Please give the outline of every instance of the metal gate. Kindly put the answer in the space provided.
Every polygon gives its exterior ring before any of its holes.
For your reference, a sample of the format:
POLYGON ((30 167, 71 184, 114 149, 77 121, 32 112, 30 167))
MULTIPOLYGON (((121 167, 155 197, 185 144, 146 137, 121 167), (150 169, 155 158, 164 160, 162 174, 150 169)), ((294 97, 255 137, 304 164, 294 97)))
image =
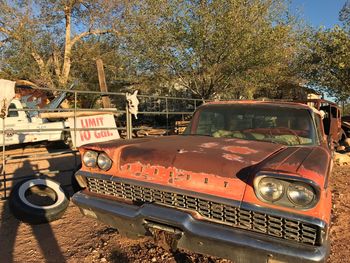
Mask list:
MULTIPOLYGON (((4 126, 1 131, 3 145, 7 136, 22 134, 34 136, 41 133, 62 132, 66 135, 72 132, 75 137, 79 132, 95 129, 93 128, 75 128, 67 127, 56 129, 45 128, 44 125, 37 129, 26 129, 22 127, 18 129, 15 124, 11 129, 5 128, 7 120, 20 111, 25 112, 27 116, 51 114, 59 112, 71 116, 76 124, 77 116, 89 112, 113 114, 117 125, 117 129, 123 139, 147 136, 163 136, 180 133, 187 121, 197 107, 203 103, 201 99, 148 95, 138 95, 139 104, 138 118, 136 119, 129 110, 125 93, 86 91, 38 88, 43 91, 57 93, 66 92, 70 107, 54 109, 40 108, 9 109, 9 117, 4 120, 4 126), (112 107, 107 109, 102 107, 102 100, 107 97, 110 99, 112 107)), ((61 142, 50 143, 46 142, 34 143, 29 143, 3 147, 2 153, 0 183, 0 200, 7 199, 13 186, 20 180, 36 177, 50 177, 60 182, 67 191, 71 193, 71 176, 80 164, 79 152, 74 148, 65 147, 61 142)), ((111 130, 110 126, 104 128, 94 128, 99 130, 111 130)))

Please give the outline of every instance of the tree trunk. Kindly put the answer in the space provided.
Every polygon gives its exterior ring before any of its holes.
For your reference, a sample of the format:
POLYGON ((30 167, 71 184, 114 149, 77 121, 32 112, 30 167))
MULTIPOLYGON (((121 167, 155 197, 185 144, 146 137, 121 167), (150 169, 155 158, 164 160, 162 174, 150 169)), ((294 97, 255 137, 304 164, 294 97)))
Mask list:
POLYGON ((60 88, 64 88, 67 84, 71 66, 71 52, 72 48, 71 37, 71 18, 72 6, 67 5, 64 9, 65 13, 65 18, 66 22, 65 29, 65 41, 64 56, 62 68, 61 73, 58 77, 60 88))

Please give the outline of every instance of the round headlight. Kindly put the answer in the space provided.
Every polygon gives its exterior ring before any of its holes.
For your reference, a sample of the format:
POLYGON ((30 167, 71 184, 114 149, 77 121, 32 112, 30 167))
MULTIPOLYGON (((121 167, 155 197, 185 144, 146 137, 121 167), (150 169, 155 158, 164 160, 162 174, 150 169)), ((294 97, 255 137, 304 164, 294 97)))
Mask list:
POLYGON ((83 156, 83 162, 85 166, 90 167, 96 167, 96 165, 98 153, 94 151, 86 151, 83 156))
POLYGON ((266 178, 261 179, 259 183, 258 188, 260 194, 262 198, 268 201, 273 202, 278 200, 283 196, 284 190, 283 184, 278 180, 271 178, 266 177, 266 178))
POLYGON ((109 170, 110 169, 112 165, 112 161, 111 160, 107 155, 108 154, 102 153, 100 154, 99 155, 97 159, 97 164, 99 168, 105 171, 109 170))
POLYGON ((298 206, 307 206, 311 204, 315 197, 315 193, 313 189, 310 185, 303 183, 297 182, 299 183, 293 183, 288 187, 287 191, 287 195, 290 201, 294 204, 298 206))

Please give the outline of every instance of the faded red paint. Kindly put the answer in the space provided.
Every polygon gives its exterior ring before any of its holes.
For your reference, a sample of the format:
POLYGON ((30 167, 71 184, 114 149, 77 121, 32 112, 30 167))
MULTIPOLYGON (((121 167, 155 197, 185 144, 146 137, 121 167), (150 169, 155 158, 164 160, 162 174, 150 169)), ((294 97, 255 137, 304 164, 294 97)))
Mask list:
POLYGON ((200 147, 205 148, 213 148, 219 145, 217 144, 219 143, 215 143, 211 142, 213 143, 204 143, 200 145, 200 147))
POLYGON ((297 108, 310 109, 310 107, 306 104, 303 102, 282 101, 271 101, 265 100, 267 101, 253 100, 233 100, 229 101, 219 101, 209 102, 204 105, 221 105, 240 104, 255 104, 260 105, 262 104, 267 105, 271 105, 277 108, 278 107, 290 107, 297 108))
POLYGON ((224 158, 228 160, 242 162, 244 162, 242 157, 237 155, 233 154, 224 153, 223 155, 223 159, 224 158))
POLYGON ((135 179, 146 182, 170 186, 176 187, 182 189, 189 190, 201 193, 224 197, 235 200, 241 200, 243 196, 246 184, 237 178, 225 178, 219 177, 213 174, 203 173, 195 173, 191 171, 183 170, 172 167, 166 167, 154 165, 147 165, 137 162, 121 165, 119 172, 114 176, 124 178, 135 179))
POLYGON ((223 147, 223 150, 234 153, 242 154, 244 155, 248 154, 252 154, 257 153, 257 150, 255 150, 251 148, 239 146, 225 146, 227 147, 223 147))
POLYGON ((245 144, 250 144, 250 141, 246 140, 236 139, 225 139, 225 142, 228 142, 235 141, 235 143, 240 144, 247 145, 245 144))
MULTIPOLYGON (((105 173, 111 176, 134 179, 159 185, 170 186, 195 192, 232 199, 275 209, 316 217, 329 223, 331 207, 331 195, 327 183, 328 178, 331 171, 331 153, 327 146, 325 138, 320 138, 320 145, 293 147, 267 142, 238 139, 217 138, 201 136, 170 136, 158 138, 146 138, 131 140, 122 140, 85 146, 79 148, 82 154, 86 149, 106 152, 113 161, 113 167, 105 173), (265 173, 282 174, 309 179, 321 188, 320 199, 316 206, 307 210, 299 210, 260 201, 255 194, 253 186, 253 181, 257 173, 265 173)), ((296 107, 303 109, 312 110, 307 105, 298 103, 248 102, 222 102, 214 104, 247 103, 267 103, 282 107, 296 107)), ((98 168, 90 169, 83 166, 83 170, 99 173, 101 172, 98 168)), ((196 127, 198 120, 198 114, 195 113, 192 127, 196 127)), ((209 107, 212 104, 201 106, 209 107)))
POLYGON ((331 194, 330 189, 323 190, 321 193, 320 199, 316 206, 310 209, 304 211, 302 210, 297 210, 293 208, 290 208, 276 205, 263 202, 258 199, 255 194, 254 189, 251 185, 247 185, 246 190, 244 196, 242 200, 244 202, 256 204, 256 205, 285 211, 290 212, 295 214, 299 214, 311 216, 318 218, 325 221, 328 225, 330 223, 331 199, 331 194))

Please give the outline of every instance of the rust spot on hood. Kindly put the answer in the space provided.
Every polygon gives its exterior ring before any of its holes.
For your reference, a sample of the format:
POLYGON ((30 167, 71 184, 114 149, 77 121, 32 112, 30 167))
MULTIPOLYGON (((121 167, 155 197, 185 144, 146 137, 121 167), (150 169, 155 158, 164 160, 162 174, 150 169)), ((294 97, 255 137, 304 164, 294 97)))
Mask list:
POLYGON ((231 140, 228 142, 221 138, 217 138, 197 136, 170 136, 168 137, 159 138, 156 140, 142 141, 139 143, 136 142, 123 148, 120 157, 120 164, 123 165, 129 163, 139 162, 145 165, 153 165, 165 167, 175 167, 178 169, 189 171, 196 173, 205 173, 212 174, 223 177, 235 177, 239 171, 262 161, 283 147, 281 145, 265 142, 250 141, 249 147, 236 142, 238 140, 231 140))
POLYGON ((244 154, 242 155, 251 154, 257 153, 257 150, 255 150, 251 148, 239 146, 226 146, 222 148, 224 149, 223 150, 233 153, 244 154))

